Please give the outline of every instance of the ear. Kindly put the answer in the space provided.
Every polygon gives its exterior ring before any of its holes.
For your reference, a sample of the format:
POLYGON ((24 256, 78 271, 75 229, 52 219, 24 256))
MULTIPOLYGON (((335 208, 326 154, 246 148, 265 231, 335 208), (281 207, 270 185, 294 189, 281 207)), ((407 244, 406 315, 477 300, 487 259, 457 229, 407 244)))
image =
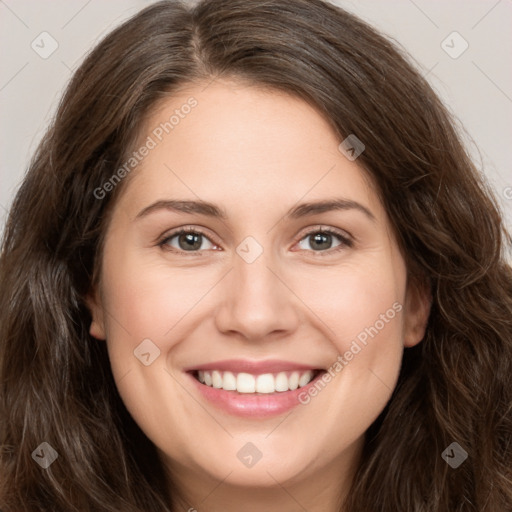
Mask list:
POLYGON ((93 290, 87 294, 85 300, 92 317, 91 323, 89 328, 89 332, 91 336, 99 340, 106 340, 105 330, 103 309, 101 300, 100 295, 97 290, 93 290))
POLYGON ((412 279, 408 279, 404 307, 404 334, 403 338, 405 347, 412 347, 421 342, 425 335, 427 325, 432 303, 432 297, 430 287, 426 280, 412 279))

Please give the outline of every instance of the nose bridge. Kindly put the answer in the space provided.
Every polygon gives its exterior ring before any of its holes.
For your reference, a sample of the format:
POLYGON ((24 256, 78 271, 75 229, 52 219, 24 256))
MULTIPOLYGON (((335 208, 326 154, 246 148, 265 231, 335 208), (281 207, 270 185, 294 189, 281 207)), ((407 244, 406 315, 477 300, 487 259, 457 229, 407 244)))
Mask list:
POLYGON ((297 315, 292 300, 292 294, 279 278, 278 266, 271 249, 265 249, 253 240, 246 239, 237 248, 233 261, 233 269, 227 282, 222 306, 217 316, 218 329, 225 331, 237 331, 247 338, 257 339, 262 338, 275 331, 283 331, 292 330, 296 327, 297 315))

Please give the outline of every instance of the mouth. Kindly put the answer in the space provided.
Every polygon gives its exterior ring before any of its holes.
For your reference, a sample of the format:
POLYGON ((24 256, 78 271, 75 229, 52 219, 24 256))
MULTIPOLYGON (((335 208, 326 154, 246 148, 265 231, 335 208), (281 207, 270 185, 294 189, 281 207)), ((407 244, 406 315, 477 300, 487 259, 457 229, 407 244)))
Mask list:
POLYGON ((309 388, 316 385, 326 372, 326 370, 295 363, 287 363, 276 361, 258 363, 238 360, 213 363, 196 368, 190 368, 185 370, 192 383, 193 388, 197 391, 198 399, 214 407, 219 411, 232 415, 251 419, 273 417, 287 412, 301 404, 301 395, 308 393, 309 388))
POLYGON ((253 374, 245 372, 238 372, 215 370, 196 370, 191 372, 192 376, 200 383, 211 388, 242 394, 263 394, 284 393, 289 391, 293 391, 308 385, 312 381, 325 370, 316 369, 318 370, 309 370, 283 371, 276 373, 253 374))

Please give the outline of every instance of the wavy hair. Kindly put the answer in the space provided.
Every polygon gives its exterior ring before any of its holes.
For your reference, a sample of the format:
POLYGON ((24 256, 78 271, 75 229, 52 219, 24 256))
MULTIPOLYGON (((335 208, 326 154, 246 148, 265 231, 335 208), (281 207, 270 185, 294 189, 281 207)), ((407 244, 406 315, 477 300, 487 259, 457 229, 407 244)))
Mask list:
POLYGON ((150 110, 182 86, 226 77, 293 94, 314 106, 328 119, 340 140, 353 133, 367 146, 357 163, 370 175, 391 220, 411 277, 429 283, 433 299, 426 335, 420 344, 405 351, 398 383, 388 404, 366 433, 363 456, 343 511, 348 512, 492 512, 512 510, 512 271, 503 254, 511 242, 495 198, 468 155, 454 119, 404 51, 356 17, 322 0, 204 0, 192 5, 172 0, 150 5, 107 35, 90 53, 72 77, 51 124, 34 155, 10 210, 2 243, 0 267, 0 507, 5 512, 39 511, 66 512, 171 512, 175 490, 168 486, 154 446, 130 417, 116 389, 104 343, 97 342, 87 333, 91 318, 84 299, 99 273, 103 238, 110 214, 127 178, 101 201, 94 192, 125 162, 150 110), (59 453, 58 461, 44 471, 32 460, 33 451, 45 440, 59 453), (453 442, 459 443, 469 455, 461 466, 453 470, 440 455, 453 442))

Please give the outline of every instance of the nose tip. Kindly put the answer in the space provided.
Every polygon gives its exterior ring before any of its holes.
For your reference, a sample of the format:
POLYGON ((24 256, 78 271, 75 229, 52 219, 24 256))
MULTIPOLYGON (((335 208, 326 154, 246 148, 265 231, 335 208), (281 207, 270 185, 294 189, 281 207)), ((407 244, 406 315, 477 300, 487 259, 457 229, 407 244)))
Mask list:
POLYGON ((271 258, 251 240, 247 240, 241 245, 242 255, 235 259, 233 271, 226 277, 223 290, 221 307, 217 311, 216 320, 217 328, 224 333, 235 332, 250 340, 262 339, 276 333, 291 332, 297 327, 298 317, 292 294, 279 277, 271 258))

